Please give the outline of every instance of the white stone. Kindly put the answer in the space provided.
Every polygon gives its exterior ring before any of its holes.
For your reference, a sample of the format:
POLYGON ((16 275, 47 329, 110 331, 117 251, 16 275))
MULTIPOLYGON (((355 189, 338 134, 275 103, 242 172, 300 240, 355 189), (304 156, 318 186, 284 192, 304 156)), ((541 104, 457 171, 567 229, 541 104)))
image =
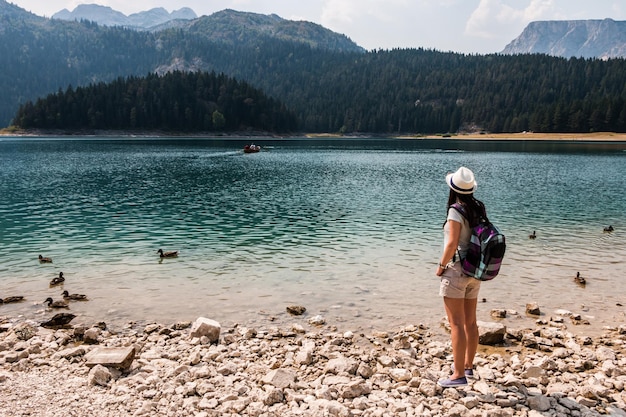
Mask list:
POLYGON ((328 361, 325 367, 325 372, 330 373, 338 374, 347 370, 349 366, 347 358, 341 355, 328 361))
POLYGON ((278 403, 282 402, 284 399, 283 391, 278 388, 272 388, 267 394, 265 398, 264 399, 264 403, 269 406, 278 403))
POLYGON ((370 394, 372 389, 369 384, 364 381, 353 381, 346 385, 341 392, 342 398, 346 399, 350 399, 370 394))
POLYGON ((394 368, 389 371, 389 374, 394 381, 401 382, 410 381, 412 377, 412 373, 409 370, 401 368, 394 368))
POLYGON ((128 346, 126 347, 98 347, 88 353, 85 357, 85 364, 90 367, 97 365, 101 365, 109 367, 113 367, 121 369, 129 369, 135 356, 135 350, 134 346, 128 346))
POLYGON ((81 346, 77 346, 79 347, 68 348, 58 352, 53 355, 52 359, 66 358, 67 359, 78 356, 81 356, 85 354, 85 348, 81 346))
POLYGON ((478 406, 480 402, 479 398, 475 397, 464 397, 460 399, 460 400, 466 408, 471 409, 478 406))
POLYGON ((317 315, 312 317, 308 320, 309 324, 319 326, 323 325, 327 322, 326 321, 323 316, 319 315, 317 315))
POLYGON ((299 365, 309 365, 312 363, 313 359, 313 355, 312 351, 304 349, 301 349, 296 355, 294 359, 295 363, 299 365))
POLYGON ((199 317, 192 326, 190 334, 190 338, 201 338, 206 337, 209 343, 215 343, 219 341, 221 330, 221 326, 219 322, 203 317, 199 317))
POLYGON ((263 377, 263 382, 274 386, 278 388, 285 388, 290 386, 295 380, 295 374, 291 371, 284 369, 279 368, 271 371, 263 377))
POLYGON ((423 394, 428 397, 433 397, 436 395, 437 391, 437 386, 435 382, 427 379, 423 379, 420 384, 419 387, 419 391, 423 394))
POLYGON ((357 375, 358 375, 366 379, 371 377, 374 373, 374 371, 368 364, 364 363, 360 363, 357 369, 357 375))
POLYGON ((597 349, 595 353, 598 360, 599 361, 601 362, 609 360, 614 361, 616 360, 616 356, 615 352, 611 349, 607 347, 602 346, 597 349))
POLYGON ((111 372, 105 367, 101 365, 95 365, 90 371, 88 376, 88 380, 90 385, 94 385, 107 386, 112 377, 111 372))
POLYGON ((101 333, 101 329, 95 327, 86 330, 83 336, 83 339, 86 344, 94 344, 98 343, 99 340, 98 340, 101 333))
POLYGON ((555 314, 562 316, 568 317, 572 316, 573 313, 571 311, 563 309, 557 309, 556 311, 555 309, 555 314))
POLYGON ((484 395, 492 394, 491 393, 491 386, 482 380, 479 380, 474 383, 472 387, 474 391, 476 391, 484 395))

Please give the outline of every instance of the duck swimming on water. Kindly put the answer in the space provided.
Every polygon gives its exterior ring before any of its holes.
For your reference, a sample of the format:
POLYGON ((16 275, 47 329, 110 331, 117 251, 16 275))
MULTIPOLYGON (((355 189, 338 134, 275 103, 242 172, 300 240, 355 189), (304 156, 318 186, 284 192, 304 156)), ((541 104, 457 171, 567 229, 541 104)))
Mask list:
POLYGON ((536 231, 533 231, 533 233, 529 235, 529 239, 535 239, 536 237, 536 231))
POLYGON ((66 290, 64 290, 61 295, 62 295, 65 300, 85 301, 89 301, 86 295, 82 294, 71 294, 66 290))
POLYGON ((43 302, 48 304, 48 308, 69 308, 68 304, 66 302, 62 301, 52 301, 54 300, 50 297, 49 297, 43 302))
POLYGON ((612 225, 607 226, 609 227, 604 227, 603 231, 609 233, 614 231, 614 229, 612 225))
POLYGON ((55 286, 61 284, 65 281, 65 279, 63 275, 63 272, 59 272, 59 275, 60 276, 56 277, 50 281, 50 286, 55 286))
POLYGON ((583 286, 586 285, 586 281, 585 278, 580 275, 580 272, 577 272, 576 276, 574 277, 574 281, 579 285, 583 286))
POLYGON ((157 252, 160 256, 160 258, 173 258, 178 256, 178 251, 171 251, 163 252, 162 248, 161 250, 160 248, 157 252))
POLYGON ((15 303, 20 302, 24 300, 24 296, 11 296, 4 298, 5 299, 0 298, 0 304, 4 304, 15 303))
POLYGON ((52 258, 46 257, 44 257, 40 254, 38 257, 40 263, 52 263, 52 258))

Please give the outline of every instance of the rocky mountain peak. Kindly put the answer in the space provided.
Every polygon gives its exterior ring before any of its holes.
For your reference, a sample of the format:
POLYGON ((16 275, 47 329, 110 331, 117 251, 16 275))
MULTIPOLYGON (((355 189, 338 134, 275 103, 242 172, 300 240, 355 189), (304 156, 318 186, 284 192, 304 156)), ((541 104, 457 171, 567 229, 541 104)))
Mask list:
POLYGON ((537 53, 563 57, 599 58, 604 59, 626 57, 626 21, 616 21, 608 18, 601 20, 542 21, 531 22, 524 30, 521 35, 508 44, 502 52, 504 54, 516 54, 537 53))

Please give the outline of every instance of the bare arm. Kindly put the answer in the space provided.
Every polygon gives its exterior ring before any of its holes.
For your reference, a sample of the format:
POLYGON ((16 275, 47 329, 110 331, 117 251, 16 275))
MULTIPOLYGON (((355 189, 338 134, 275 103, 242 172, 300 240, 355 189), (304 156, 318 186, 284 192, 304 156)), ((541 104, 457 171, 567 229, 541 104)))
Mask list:
POLYGON ((461 229, 461 223, 452 220, 448 220, 449 224, 449 238, 444 248, 442 256, 437 267, 436 275, 440 276, 444 273, 445 268, 452 258, 457 250, 461 229))

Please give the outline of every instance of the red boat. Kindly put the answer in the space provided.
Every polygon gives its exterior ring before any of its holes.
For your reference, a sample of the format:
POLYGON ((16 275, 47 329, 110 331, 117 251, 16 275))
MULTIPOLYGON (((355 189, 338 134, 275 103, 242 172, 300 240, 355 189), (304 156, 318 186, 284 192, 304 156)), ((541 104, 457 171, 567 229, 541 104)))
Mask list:
POLYGON ((261 149, 262 148, 258 145, 251 144, 249 145, 245 145, 243 149, 244 153, 255 153, 260 151, 261 149))

